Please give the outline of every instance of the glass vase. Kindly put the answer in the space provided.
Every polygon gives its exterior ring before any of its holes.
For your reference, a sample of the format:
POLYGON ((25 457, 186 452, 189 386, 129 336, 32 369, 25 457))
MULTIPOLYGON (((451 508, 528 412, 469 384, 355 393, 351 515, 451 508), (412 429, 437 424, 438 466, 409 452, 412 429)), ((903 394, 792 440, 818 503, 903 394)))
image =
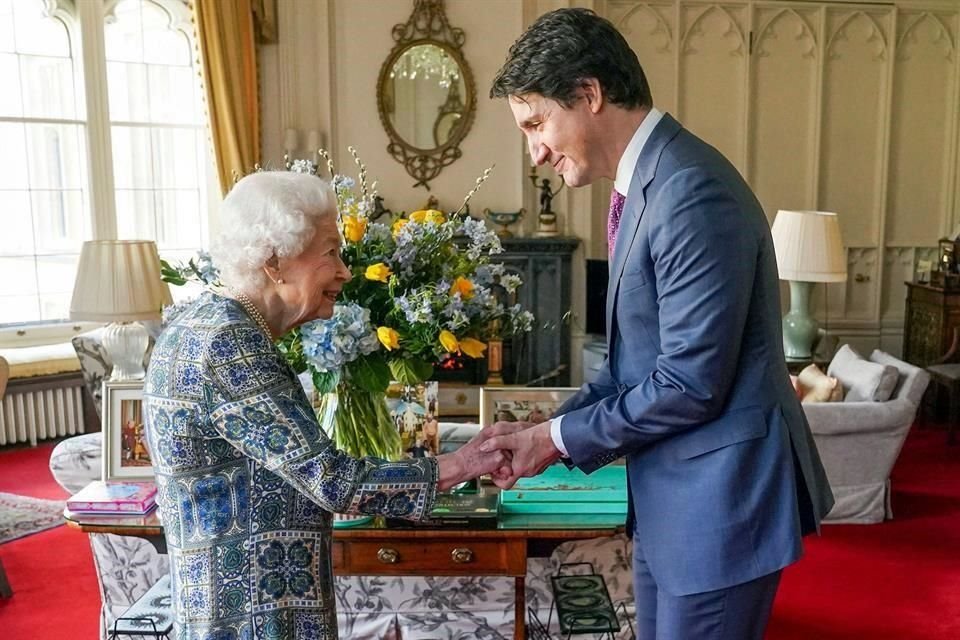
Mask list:
MULTIPOLYGON (((327 433, 339 450, 356 458, 373 457, 393 461, 401 458, 401 444, 400 437, 390 417, 385 392, 371 392, 341 379, 333 393, 323 395, 319 412, 321 424, 325 425, 327 433)), ((360 526, 372 521, 372 516, 334 513, 334 526, 338 528, 360 526)))
POLYGON ((332 427, 329 434, 338 449, 355 457, 369 456, 387 460, 399 460, 401 456, 401 441, 388 409, 385 392, 372 392, 342 380, 337 384, 335 393, 325 395, 321 412, 330 417, 324 422, 332 427))

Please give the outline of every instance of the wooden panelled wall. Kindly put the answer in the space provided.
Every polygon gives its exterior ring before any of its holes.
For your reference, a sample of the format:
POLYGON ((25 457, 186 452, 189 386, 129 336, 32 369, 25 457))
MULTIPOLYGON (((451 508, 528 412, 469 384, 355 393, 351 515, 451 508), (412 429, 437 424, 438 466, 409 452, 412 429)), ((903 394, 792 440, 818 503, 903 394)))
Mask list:
POLYGON ((719 148, 739 168, 756 191, 771 222, 780 208, 829 210, 838 212, 848 257, 848 282, 818 288, 817 311, 832 332, 866 351, 876 346, 900 354, 904 313, 905 280, 911 279, 918 259, 935 259, 937 239, 952 230, 960 218, 958 183, 958 105, 960 2, 873 4, 794 2, 722 2, 609 0, 599 8, 620 28, 638 55, 649 78, 657 107, 675 114, 685 126, 719 148))

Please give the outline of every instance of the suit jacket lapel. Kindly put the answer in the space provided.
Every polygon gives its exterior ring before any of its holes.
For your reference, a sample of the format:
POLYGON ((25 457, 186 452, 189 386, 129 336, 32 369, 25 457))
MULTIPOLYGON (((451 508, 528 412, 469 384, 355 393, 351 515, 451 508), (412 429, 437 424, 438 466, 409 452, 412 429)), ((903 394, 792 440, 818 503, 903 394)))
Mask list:
POLYGON ((613 337, 613 314, 620 281, 627 257, 633 244, 646 204, 646 189, 655 176, 660 157, 668 142, 674 138, 681 129, 681 125, 671 116, 665 113, 644 145, 637 162, 624 206, 613 254, 608 287, 606 318, 608 341, 613 337))

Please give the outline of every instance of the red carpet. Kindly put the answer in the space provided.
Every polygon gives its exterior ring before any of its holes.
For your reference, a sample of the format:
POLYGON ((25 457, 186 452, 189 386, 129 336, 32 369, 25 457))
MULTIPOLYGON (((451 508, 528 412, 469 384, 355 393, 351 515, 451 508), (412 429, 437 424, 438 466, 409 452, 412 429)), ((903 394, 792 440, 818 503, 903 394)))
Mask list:
MULTIPOLYGON (((0 637, 4 640, 58 640, 68 638, 91 640, 98 638, 99 602, 98 586, 88 539, 85 534, 62 526, 0 545, 0 557, 15 595, 9 599, 0 599, 0 637)), ((34 448, 25 447, 0 451, 0 491, 49 499, 63 499, 68 495, 57 485, 49 471, 48 463, 54 443, 46 443, 34 448)))
MULTIPOLYGON (((960 446, 947 448, 943 431, 912 431, 893 474, 895 520, 876 525, 825 525, 822 537, 807 539, 807 557, 785 571, 767 638, 771 640, 954 640, 960 637, 960 446)), ((16 594, 11 600, 0 600, 0 637, 4 640, 96 640, 99 600, 89 545, 84 534, 62 527, 1 545, 0 554, 16 594)), ((64 497, 46 468, 51 444, 35 448, 0 452, 0 491, 47 498, 64 497)))
POLYGON ((943 430, 913 430, 893 472, 893 520, 875 525, 825 525, 821 538, 807 538, 807 557, 786 570, 767 637, 773 640, 831 640, 835 639, 906 640, 952 640, 960 638, 960 446, 946 447, 943 430))
POLYGON ((64 499, 69 496, 54 480, 49 470, 49 459, 56 442, 46 442, 35 447, 19 446, 0 450, 0 492, 4 492, 46 499, 64 499))

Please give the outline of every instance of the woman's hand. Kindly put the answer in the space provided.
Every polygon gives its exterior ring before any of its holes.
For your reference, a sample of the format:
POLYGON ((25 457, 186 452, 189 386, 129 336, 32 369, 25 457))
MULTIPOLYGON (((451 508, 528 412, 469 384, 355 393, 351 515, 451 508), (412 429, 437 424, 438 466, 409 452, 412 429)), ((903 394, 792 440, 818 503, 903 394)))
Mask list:
POLYGON ((480 446, 490 435, 487 430, 482 430, 473 438, 453 453, 443 454, 437 457, 439 474, 438 487, 442 492, 465 481, 487 474, 495 473, 508 476, 512 475, 509 452, 498 450, 484 452, 480 450, 480 446))

